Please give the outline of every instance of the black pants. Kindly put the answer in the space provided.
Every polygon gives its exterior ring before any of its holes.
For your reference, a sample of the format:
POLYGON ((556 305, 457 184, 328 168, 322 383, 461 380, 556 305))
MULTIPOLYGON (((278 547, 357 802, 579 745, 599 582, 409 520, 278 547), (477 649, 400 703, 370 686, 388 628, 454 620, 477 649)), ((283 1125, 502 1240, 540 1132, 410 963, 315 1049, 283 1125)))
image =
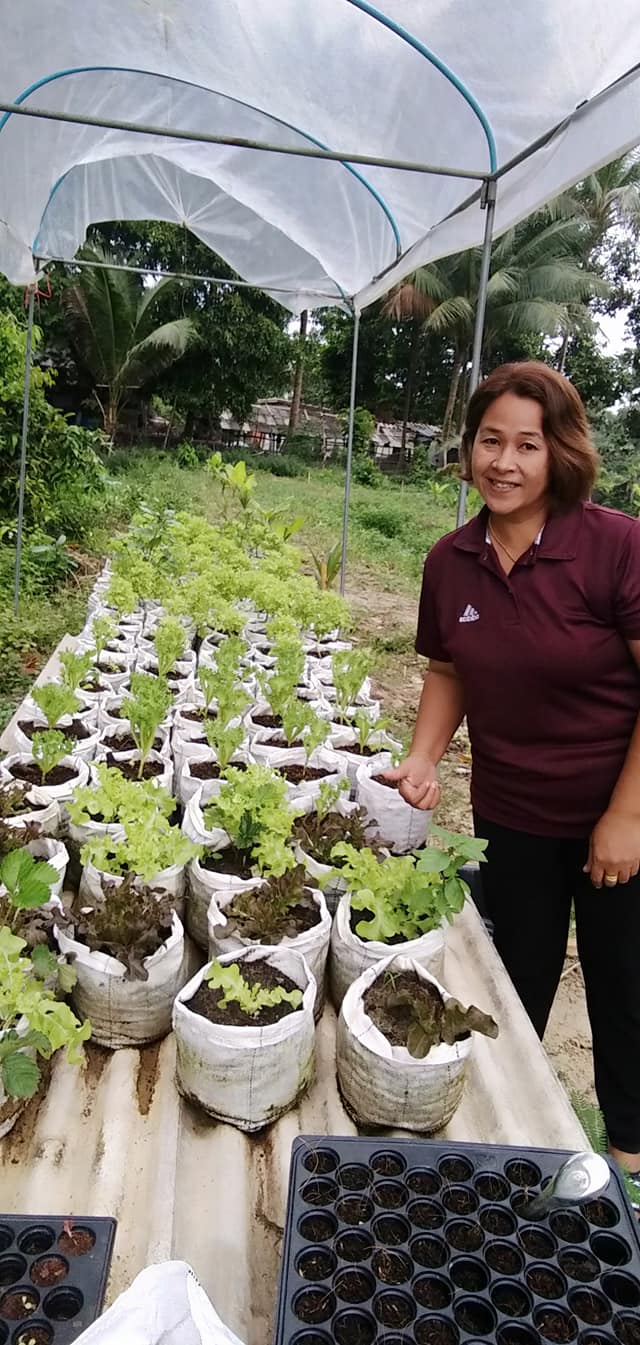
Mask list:
POLYGON ((475 834, 488 840, 487 863, 481 866, 483 894, 489 918, 493 921, 496 946, 539 1037, 543 1037, 565 959, 572 898, 575 904, 578 950, 584 976, 593 1043, 596 1090, 612 1145, 628 1153, 640 1153, 640 876, 623 885, 597 890, 582 870, 587 857, 588 841, 550 839, 508 829, 475 816, 475 834))

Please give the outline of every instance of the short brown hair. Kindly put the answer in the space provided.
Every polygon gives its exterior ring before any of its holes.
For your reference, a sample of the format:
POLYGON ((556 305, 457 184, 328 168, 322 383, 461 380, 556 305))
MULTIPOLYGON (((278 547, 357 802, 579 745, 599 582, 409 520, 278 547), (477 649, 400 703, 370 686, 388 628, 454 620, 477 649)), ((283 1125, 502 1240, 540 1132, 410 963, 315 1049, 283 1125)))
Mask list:
POLYGON ((468 406, 461 448, 461 472, 464 479, 471 480, 471 459, 473 444, 485 413, 494 400, 506 393, 532 399, 541 405, 543 414, 543 431, 550 455, 550 498, 557 509, 564 510, 589 497, 598 473, 598 455, 592 443, 584 406, 578 392, 567 378, 544 363, 533 361, 508 363, 493 370, 472 395, 468 406))

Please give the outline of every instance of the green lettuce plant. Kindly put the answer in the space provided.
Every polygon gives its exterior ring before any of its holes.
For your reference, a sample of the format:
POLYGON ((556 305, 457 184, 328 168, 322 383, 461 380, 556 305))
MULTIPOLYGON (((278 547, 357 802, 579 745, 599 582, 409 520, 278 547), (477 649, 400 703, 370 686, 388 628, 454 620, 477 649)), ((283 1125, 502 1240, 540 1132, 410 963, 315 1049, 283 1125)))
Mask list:
MULTIPOLYGON (((92 1029, 89 1022, 80 1023, 68 1005, 60 1001, 38 973, 35 959, 23 956, 26 945, 25 940, 14 934, 6 925, 0 931, 0 1076, 6 1095, 16 1099, 27 1099, 33 1097, 40 1083, 41 1073, 37 1058, 49 1059, 55 1051, 66 1048, 67 1058, 73 1064, 82 1064, 82 1043, 89 1038, 92 1029)), ((38 961, 44 963, 48 950, 43 948, 38 961)))
POLYGON ((76 692, 88 675, 93 661, 93 651, 89 651, 83 654, 78 654, 70 650, 65 650, 60 652, 60 660, 62 671, 62 684, 71 692, 76 692))
POLYGON ((126 710, 133 737, 140 756, 138 778, 142 779, 145 765, 151 752, 156 734, 168 714, 172 698, 164 678, 151 676, 143 673, 133 673, 131 680, 132 697, 126 701, 126 710))
POLYGON ((148 883, 166 869, 176 866, 181 868, 200 854, 200 848, 189 840, 178 827, 169 823, 168 819, 159 812, 155 815, 149 815, 139 820, 123 823, 126 837, 122 841, 110 836, 92 838, 82 847, 80 857, 83 864, 91 864, 100 871, 116 876, 133 874, 148 883))
POLYGON ((78 826, 86 825, 96 818, 107 824, 118 823, 126 827, 132 824, 145 823, 153 825, 156 819, 167 820, 175 810, 175 800, 151 781, 134 782, 126 779, 116 767, 110 767, 105 763, 98 763, 95 767, 98 782, 77 789, 72 800, 66 805, 72 822, 78 826))
POLYGON ((336 703, 339 720, 347 718, 348 710, 354 703, 367 674, 370 664, 370 656, 367 651, 360 649, 352 649, 333 653, 332 658, 332 666, 334 682, 336 693, 336 703))
POLYGON ((166 678, 180 657, 184 653, 186 641, 184 628, 178 619, 171 617, 165 617, 159 624, 153 641, 158 663, 158 674, 160 678, 166 678))
POLYGON ((92 627, 92 636, 94 644, 94 658, 97 663, 101 654, 105 649, 107 644, 115 638, 116 632, 116 628, 115 624, 111 618, 105 615, 99 615, 93 618, 92 627))
POLYGON ((32 698, 46 719, 49 728, 54 728, 64 716, 70 717, 78 710, 79 705, 75 692, 67 685, 51 682, 33 688, 32 698))
POLYGON ((392 938, 415 939, 438 927, 444 919, 451 923, 463 907, 469 892, 468 885, 458 877, 457 870, 466 860, 482 858, 486 842, 433 828, 432 835, 441 842, 439 846, 430 845, 416 855, 390 856, 379 862, 370 849, 357 850, 352 846, 340 842, 334 849, 333 858, 341 861, 341 867, 333 870, 329 879, 345 878, 349 892, 352 910, 366 912, 369 918, 360 920, 355 929, 356 934, 363 939, 387 942, 392 938))
POLYGON ((290 844, 294 822, 301 809, 288 805, 286 782, 273 774, 268 767, 258 764, 241 771, 229 766, 219 795, 213 799, 204 814, 206 827, 211 830, 219 827, 226 832, 236 849, 247 854, 262 874, 278 876, 295 867, 295 859, 290 844))
POLYGON ((48 776, 55 768, 72 750, 73 743, 59 730, 51 729, 35 733, 32 742, 32 752, 33 758, 40 770, 42 783, 44 784, 48 776))
POLYGON ((303 996, 301 989, 287 991, 282 987, 276 987, 267 990, 256 984, 249 984, 243 976, 239 966, 235 964, 223 965, 216 961, 210 965, 205 974, 205 980, 210 989, 224 991, 218 1005, 222 1010, 231 1003, 237 1003, 240 1009, 249 1017, 257 1017, 263 1009, 286 1003, 297 1009, 302 1002, 303 996))

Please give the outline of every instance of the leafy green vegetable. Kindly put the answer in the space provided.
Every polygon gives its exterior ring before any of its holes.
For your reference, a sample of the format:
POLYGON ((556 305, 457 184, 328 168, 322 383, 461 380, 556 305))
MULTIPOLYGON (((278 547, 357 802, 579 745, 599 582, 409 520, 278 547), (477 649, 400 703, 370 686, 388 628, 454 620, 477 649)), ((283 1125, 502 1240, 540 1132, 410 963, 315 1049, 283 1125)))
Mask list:
POLYGON ((369 913, 371 918, 358 922, 355 933, 363 939, 385 942, 396 937, 412 940, 438 927, 445 918, 450 922, 462 909, 469 892, 467 884, 457 876, 457 870, 466 859, 481 857, 487 843, 433 827, 432 834, 442 846, 430 846, 414 855, 388 857, 379 862, 369 849, 359 851, 341 842, 334 849, 333 858, 342 861, 342 866, 333 870, 329 878, 344 877, 351 895, 351 909, 369 913))
POLYGON ((16 915, 21 910, 33 908, 42 905, 50 900, 52 887, 57 881, 58 875, 55 869, 47 863, 39 861, 32 856, 27 848, 13 850, 0 862, 0 883, 6 890, 6 897, 0 891, 0 921, 13 927, 16 915))
POLYGON ((69 690, 75 692, 80 686, 89 673, 93 660, 92 650, 81 655, 69 650, 65 650, 60 653, 60 661, 62 668, 62 677, 63 685, 69 690))
POLYGON ((99 615, 93 618, 92 627, 92 636, 95 648, 94 655, 96 663, 108 643, 113 640, 116 634, 116 627, 112 619, 105 615, 99 615))
POLYGON ((78 711, 79 705, 76 695, 67 685, 51 682, 33 688, 32 697, 46 719, 48 725, 51 729, 65 716, 71 716, 78 711))
POLYGON ((498 1028, 493 1018, 473 1006, 466 1008, 456 999, 445 1000, 436 986, 409 971, 397 976, 392 969, 384 974, 383 983, 375 982, 364 995, 364 1008, 383 1034, 396 1040, 399 1035, 409 1052, 415 1059, 424 1059, 435 1045, 445 1044, 450 1046, 467 1037, 473 1030, 494 1039, 498 1036, 498 1028))
POLYGON ((158 810, 155 814, 151 813, 136 821, 130 820, 124 823, 125 839, 121 841, 110 835, 92 838, 82 848, 80 857, 83 864, 90 863, 103 872, 118 876, 130 873, 149 883, 160 873, 173 866, 182 867, 200 854, 200 849, 183 834, 178 826, 171 825, 165 816, 158 810))
POLYGON ((126 709, 133 737, 140 754, 138 777, 142 778, 145 764, 152 749, 156 733, 168 714, 171 704, 171 694, 164 678, 151 676, 143 673, 134 673, 131 678, 132 697, 126 701, 126 709))
POLYGON ((225 910, 228 934, 237 934, 244 939, 257 943, 278 944, 282 939, 296 937, 301 931, 298 917, 302 909, 308 911, 311 917, 308 923, 309 927, 320 920, 319 910, 307 885, 308 880, 303 865, 298 865, 278 877, 271 876, 268 881, 259 888, 245 890, 236 894, 225 910))
POLYGON ((310 813, 299 818, 295 824, 294 835, 304 852, 320 863, 339 868, 339 857, 336 853, 336 847, 341 843, 347 844, 360 851, 368 847, 374 854, 378 854, 381 844, 378 838, 367 837, 367 831, 370 827, 370 822, 364 809, 359 808, 345 816, 331 810, 325 813, 310 813))
POLYGON ((158 663, 158 674, 161 679, 166 678, 185 649, 186 642, 185 631, 179 620, 171 617, 165 617, 159 624, 154 639, 154 646, 158 663))
POLYGON ((119 823, 125 827, 131 824, 148 822, 152 825, 156 818, 166 820, 174 810, 176 801, 163 790, 157 788, 152 781, 133 782, 126 779, 117 768, 99 762, 95 767, 98 783, 79 788, 75 791, 74 798, 66 805, 72 822, 77 826, 85 825, 96 817, 105 823, 119 823))
POLYGON ((82 1061, 81 1045, 90 1035, 91 1029, 89 1021, 81 1024, 68 1006, 56 999, 54 993, 36 973, 32 960, 23 956, 26 943, 5 926, 0 931, 0 1077, 8 1097, 29 1098, 36 1093, 40 1079, 40 1068, 32 1053, 47 1059, 57 1050, 65 1048, 69 1061, 79 1065, 82 1061))
POLYGON ((93 908, 83 907, 77 916, 70 916, 67 922, 68 935, 86 944, 91 950, 105 953, 125 964, 129 978, 144 981, 148 980, 148 970, 144 964, 145 960, 159 950, 171 935, 174 901, 166 894, 160 894, 139 883, 133 874, 129 872, 119 884, 104 878, 100 881, 105 900, 93 908))
POLYGON ((73 744, 61 731, 51 729, 34 734, 32 742, 32 753, 34 760, 40 768, 42 784, 54 769, 72 750, 73 744))
POLYGON ((336 692, 336 702, 339 719, 345 719, 349 709, 354 703, 368 672, 371 661, 371 657, 367 650, 357 649, 336 652, 332 656, 332 665, 334 681, 336 692))
POLYGON ((208 829, 220 828, 226 831, 235 847, 251 856, 261 873, 279 876, 295 866, 295 859, 289 844, 295 819, 301 809, 288 805, 286 782, 273 774, 267 766, 251 765, 245 771, 229 768, 220 792, 205 811, 205 824, 208 829))
POLYGON ((222 965, 216 961, 211 964, 204 977, 210 989, 223 989, 224 993, 219 1002, 219 1007, 223 1008, 233 1002, 237 1003, 242 1011, 249 1017, 257 1017, 262 1009, 288 1002, 296 1010, 302 1002, 303 996, 301 989, 286 991, 282 986, 267 990, 256 984, 250 985, 243 977, 240 968, 237 964, 222 965))

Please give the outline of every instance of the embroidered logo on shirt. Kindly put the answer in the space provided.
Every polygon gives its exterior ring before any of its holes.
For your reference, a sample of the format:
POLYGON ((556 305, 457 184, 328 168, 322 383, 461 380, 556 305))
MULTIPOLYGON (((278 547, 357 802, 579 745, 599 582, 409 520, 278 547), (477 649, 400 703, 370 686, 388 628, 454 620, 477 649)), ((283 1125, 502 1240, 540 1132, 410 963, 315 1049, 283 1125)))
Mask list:
POLYGON ((468 604, 459 619, 459 623, 470 623, 478 621, 480 619, 478 611, 473 606, 468 604))

